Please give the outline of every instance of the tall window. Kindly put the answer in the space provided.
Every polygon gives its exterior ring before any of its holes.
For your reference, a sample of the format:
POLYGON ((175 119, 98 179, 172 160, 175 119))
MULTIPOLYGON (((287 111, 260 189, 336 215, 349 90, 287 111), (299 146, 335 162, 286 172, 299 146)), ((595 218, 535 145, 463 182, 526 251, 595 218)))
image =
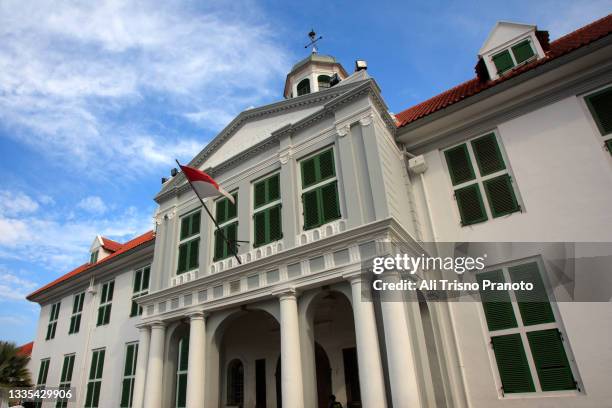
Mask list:
POLYGON ((297 96, 308 94, 311 92, 310 85, 310 80, 307 78, 299 82, 297 86, 297 96))
POLYGON ((604 143, 608 151, 612 156, 612 86, 604 89, 587 96, 585 99, 595 122, 603 138, 604 143))
POLYGON ((232 193, 235 203, 233 204, 226 198, 221 199, 216 201, 216 218, 222 232, 226 239, 223 239, 219 230, 215 230, 214 247, 214 261, 220 260, 232 256, 236 250, 238 223, 238 218, 237 211, 238 201, 237 192, 232 193))
POLYGON ((492 59, 497 69, 499 75, 500 75, 517 65, 519 65, 529 60, 535 56, 534 50, 530 40, 526 39, 493 56, 492 59))
POLYGON ((179 348, 177 365, 176 384, 176 408, 186 408, 186 390, 187 386, 188 364, 189 340, 188 334, 179 340, 179 348))
POLYGON ((280 176, 278 173, 254 184, 254 231, 253 246, 256 247, 276 241, 282 238, 281 204, 280 197, 280 176))
POLYGON ((242 406, 244 402, 244 370, 242 362, 238 359, 234 359, 229 363, 227 371, 227 405, 234 406, 242 406))
POLYGON ((90 256, 90 264, 93 264, 97 262, 98 258, 99 250, 95 250, 97 251, 92 252, 90 256))
POLYGON ((318 81, 318 86, 319 90, 327 89, 330 88, 330 83, 331 79, 330 76, 326 75, 319 75, 317 79, 318 81))
POLYGON ((89 380, 87 386, 85 404, 85 408, 98 408, 100 394, 102 381, 105 353, 105 349, 99 349, 93 351, 90 370, 89 373, 89 380))
POLYGON ((490 337, 495 361, 497 366, 503 393, 541 392, 576 389, 577 387, 567 355, 565 341, 546 292, 546 288, 537 262, 532 261, 478 274, 477 278, 480 284, 485 280, 499 283, 510 282, 517 283, 522 281, 534 284, 533 291, 513 291, 481 290, 481 299, 490 337))
POLYGON ((133 291, 131 308, 130 313, 130 317, 142 315, 144 309, 136 303, 135 299, 141 296, 148 294, 149 283, 150 275, 150 266, 148 266, 135 271, 134 276, 133 291))
POLYGON ((338 193, 333 150, 330 148, 309 158, 305 159, 301 161, 302 186, 302 198, 304 222, 304 228, 305 230, 317 227, 341 217, 338 193))
POLYGON ((73 300, 73 305, 72 314, 70 322, 69 333, 70 334, 78 333, 80 329, 81 317, 83 308, 85 293, 83 292, 78 294, 74 295, 73 300))
MULTIPOLYGON (((69 389, 70 387, 72 377, 74 368, 75 354, 69 354, 64 356, 64 359, 60 378, 59 389, 69 389)), ((56 404, 56 408, 67 408, 68 404, 68 399, 58 399, 56 404)))
POLYGON ((461 220, 463 226, 484 222, 490 218, 495 218, 510 214, 521 210, 507 166, 502 155, 499 143, 494 133, 490 133, 449 149, 444 152, 461 220))
MULTIPOLYGON (((39 373, 37 378, 36 387, 39 388, 44 388, 46 384, 49 369, 50 359, 46 358, 41 360, 39 368, 39 373)), ((42 406, 42 402, 40 401, 34 404, 35 408, 39 408, 42 406)))
POLYGON ((200 211, 196 211, 181 218, 179 241, 179 252, 178 259, 177 274, 181 274, 192 270, 198 268, 199 264, 200 227, 201 221, 201 215, 200 211))
POLYGON ((97 322, 97 326, 105 325, 109 323, 110 321, 112 303, 114 288, 114 280, 104 283, 102 286, 102 290, 100 300, 100 305, 98 311, 97 322))
POLYGON ((46 335, 46 340, 53 339, 55 336, 61 303, 57 301, 57 303, 52 304, 51 309, 47 332, 46 335))
POLYGON ((133 393, 136 369, 138 350, 138 343, 129 343, 126 347, 126 356, 125 360, 122 387, 120 407, 123 408, 127 408, 132 407, 133 393))

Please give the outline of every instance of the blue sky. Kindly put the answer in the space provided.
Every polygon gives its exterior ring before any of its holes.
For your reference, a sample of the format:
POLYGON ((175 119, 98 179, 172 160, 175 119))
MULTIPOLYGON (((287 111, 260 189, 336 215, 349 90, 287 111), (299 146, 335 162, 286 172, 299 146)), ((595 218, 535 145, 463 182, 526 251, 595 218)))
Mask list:
POLYGON ((312 27, 323 36, 319 52, 334 55, 351 72, 355 58, 367 59, 370 73, 378 82, 391 111, 398 112, 472 77, 477 51, 498 19, 537 24, 540 29, 550 30, 552 40, 610 12, 612 1, 475 1, 385 2, 357 1, 345 2, 313 1, 294 3, 279 0, 264 2, 236 1, 220 2, 74 1, 56 2, 3 0, 0 4, 0 280, 0 339, 24 343, 34 338, 39 306, 23 300, 26 294, 86 261, 90 244, 97 233, 122 241, 152 228, 153 197, 160 187, 160 177, 167 175, 175 157, 187 162, 241 110, 281 99, 285 75, 293 63, 307 55, 307 33, 312 27))

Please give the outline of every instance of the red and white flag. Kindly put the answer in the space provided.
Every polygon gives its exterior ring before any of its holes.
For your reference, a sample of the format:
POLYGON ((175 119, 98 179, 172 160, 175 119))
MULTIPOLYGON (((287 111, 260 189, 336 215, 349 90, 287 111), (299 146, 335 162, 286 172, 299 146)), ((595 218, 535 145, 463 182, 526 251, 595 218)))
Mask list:
POLYGON ((226 197, 234 204, 234 199, 232 195, 227 192, 211 177, 207 174, 197 169, 184 165, 180 165, 181 169, 200 198, 216 197, 222 195, 226 197))

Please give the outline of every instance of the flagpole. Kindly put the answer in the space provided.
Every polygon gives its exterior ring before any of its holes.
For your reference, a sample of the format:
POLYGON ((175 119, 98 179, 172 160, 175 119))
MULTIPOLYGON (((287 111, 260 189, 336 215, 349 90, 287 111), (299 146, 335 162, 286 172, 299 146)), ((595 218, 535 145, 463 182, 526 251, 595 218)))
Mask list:
MULTIPOLYGON (((206 211, 208 215, 214 223, 218 231, 223 239, 229 246, 232 250, 234 256, 240 265, 242 263, 240 259, 237 254, 237 248, 231 244, 221 229, 215 218, 214 218, 195 188, 192 183, 186 175, 185 177, 198 198, 202 206, 206 211)), ((176 163, 179 165, 179 169, 181 166, 177 159, 175 159, 176 163)))

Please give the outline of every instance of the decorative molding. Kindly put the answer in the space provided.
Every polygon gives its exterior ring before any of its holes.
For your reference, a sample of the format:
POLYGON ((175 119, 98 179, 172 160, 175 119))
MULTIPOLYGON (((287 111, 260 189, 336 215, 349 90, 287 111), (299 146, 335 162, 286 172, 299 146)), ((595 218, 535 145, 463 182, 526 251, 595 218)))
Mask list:
POLYGON ((292 287, 288 287, 282 288, 272 291, 272 296, 277 297, 281 300, 283 300, 283 298, 296 298, 297 296, 297 292, 295 288, 295 287, 290 286, 292 287))
POLYGON ((373 115, 371 112, 369 115, 359 120, 360 125, 364 127, 371 125, 373 121, 373 115))
POLYGON ((279 160, 282 165, 284 165, 288 163, 289 159, 293 158, 294 154, 293 148, 290 145, 289 147, 279 152, 279 160))
POLYGON ((337 134, 341 137, 343 137, 347 135, 350 131, 350 125, 348 124, 344 124, 346 125, 337 126, 336 129, 337 134))

